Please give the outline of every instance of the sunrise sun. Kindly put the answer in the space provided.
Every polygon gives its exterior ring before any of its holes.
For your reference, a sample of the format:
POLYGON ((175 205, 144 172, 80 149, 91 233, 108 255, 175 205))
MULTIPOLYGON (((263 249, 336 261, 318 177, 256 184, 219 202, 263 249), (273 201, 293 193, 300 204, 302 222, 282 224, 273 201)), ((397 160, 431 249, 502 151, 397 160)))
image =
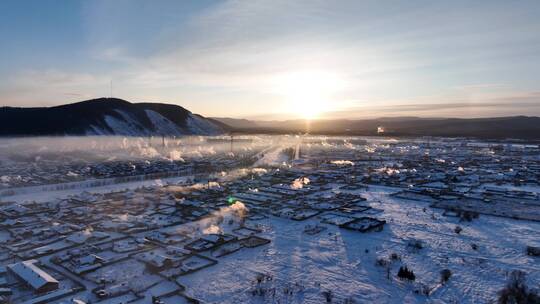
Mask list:
POLYGON ((287 112, 304 119, 313 119, 320 118, 322 114, 331 108, 335 93, 342 87, 342 80, 336 75, 329 72, 318 70, 309 70, 307 71, 292 72, 283 75, 278 78, 277 85, 279 94, 283 96, 287 104, 287 112))

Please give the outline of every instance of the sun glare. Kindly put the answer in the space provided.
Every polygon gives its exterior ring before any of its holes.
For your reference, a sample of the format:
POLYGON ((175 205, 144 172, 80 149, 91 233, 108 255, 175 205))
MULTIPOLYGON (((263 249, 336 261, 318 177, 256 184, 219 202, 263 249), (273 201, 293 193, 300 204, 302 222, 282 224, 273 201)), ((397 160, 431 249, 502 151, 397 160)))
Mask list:
POLYGON ((342 85, 341 79, 336 75, 327 72, 316 70, 318 71, 305 71, 288 73, 280 77, 277 84, 279 92, 285 99, 287 103, 287 112, 305 119, 311 119, 320 118, 321 114, 330 110, 335 93, 339 90, 342 85))

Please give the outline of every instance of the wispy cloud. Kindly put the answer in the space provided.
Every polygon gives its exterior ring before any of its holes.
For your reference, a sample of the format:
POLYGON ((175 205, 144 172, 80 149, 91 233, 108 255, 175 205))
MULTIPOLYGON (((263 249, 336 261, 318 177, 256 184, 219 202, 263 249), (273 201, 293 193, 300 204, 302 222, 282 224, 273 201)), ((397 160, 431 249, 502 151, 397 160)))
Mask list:
MULTIPOLYGON (((280 115, 291 108, 290 102, 276 92, 275 79, 306 70, 333 73, 343 79, 344 85, 326 100, 329 105, 344 114, 350 109, 364 109, 364 103, 385 113, 397 105, 402 105, 402 111, 423 113, 461 109, 507 109, 510 103, 492 101, 517 92, 531 92, 537 90, 540 47, 540 22, 534 13, 540 5, 532 2, 512 4, 499 0, 491 3, 437 2, 410 2, 386 3, 378 1, 226 1, 205 5, 174 1, 160 4, 140 2, 112 1, 88 1, 82 6, 80 26, 84 43, 80 46, 81 60, 74 65, 50 63, 29 72, 16 71, 8 84, 0 85, 0 99, 24 105, 63 103, 64 92, 79 92, 86 97, 108 95, 108 82, 113 79, 117 96, 135 100, 149 100, 178 103, 205 115, 234 116, 280 115)), ((515 110, 530 109, 516 105, 515 110)))
POLYGON ((472 102, 465 99, 453 99, 447 102, 431 103, 420 103, 388 102, 382 105, 367 105, 347 108, 342 110, 325 113, 325 118, 373 118, 389 116, 408 116, 431 117, 465 117, 469 118, 476 117, 507 116, 519 115, 540 116, 540 92, 517 92, 503 96, 491 97, 472 102))

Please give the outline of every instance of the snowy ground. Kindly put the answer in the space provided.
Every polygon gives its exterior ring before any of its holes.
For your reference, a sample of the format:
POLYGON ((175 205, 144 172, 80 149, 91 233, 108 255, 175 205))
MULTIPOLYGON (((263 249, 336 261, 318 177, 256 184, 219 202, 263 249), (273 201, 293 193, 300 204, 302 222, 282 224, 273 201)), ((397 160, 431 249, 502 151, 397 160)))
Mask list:
POLYGON ((459 223, 457 219, 443 216, 441 212, 420 203, 399 200, 388 196, 389 190, 371 187, 365 194, 372 207, 385 209, 380 216, 388 222, 382 232, 363 233, 350 231, 327 225, 327 230, 313 236, 303 233, 305 225, 319 223, 317 218, 299 222, 276 218, 271 218, 257 221, 256 225, 265 229, 261 236, 272 239, 269 245, 250 250, 243 250, 219 259, 219 264, 190 275, 179 277, 178 282, 187 288, 186 294, 210 303, 320 303, 325 301, 323 292, 332 291, 336 303, 344 303, 348 300, 354 303, 485 303, 495 299, 497 293, 505 283, 509 272, 518 268, 528 274, 529 286, 538 286, 540 282, 540 265, 536 259, 525 254, 524 249, 526 245, 540 245, 540 223, 528 222, 484 216, 468 224, 459 223), (406 265, 415 272, 417 278, 414 283, 397 280, 396 274, 400 265, 406 265), (385 267, 375 265, 377 258, 389 259, 390 253, 397 253, 401 260, 391 263, 389 277, 385 267), (258 286, 256 279, 259 273, 268 276, 263 283, 264 295, 252 295, 258 286), (446 285, 439 284, 441 270, 447 268, 452 271, 452 277, 446 285), (406 247, 410 239, 420 240, 425 248, 416 250, 406 247), (413 291, 424 286, 432 290, 429 296, 417 294, 413 291), (455 225, 463 226, 463 230, 459 235, 454 232, 455 225), (472 250, 471 244, 477 244, 478 250, 472 250))
MULTIPOLYGON (((389 195, 399 190, 389 187, 371 186, 366 190, 355 191, 367 199, 366 205, 385 211, 374 216, 387 221, 383 231, 363 233, 343 229, 333 225, 321 223, 321 216, 302 221, 297 221, 269 216, 265 219, 247 221, 246 225, 261 229, 259 236, 272 240, 269 244, 255 248, 243 248, 236 252, 219 258, 216 265, 177 278, 176 282, 186 288, 185 294, 207 303, 324 303, 328 292, 332 293, 332 303, 487 303, 494 300, 506 282, 511 270, 521 270, 527 273, 528 285, 532 287, 540 285, 540 264, 537 257, 526 256, 524 248, 528 245, 540 246, 540 223, 482 215, 471 222, 459 222, 459 218, 443 216, 441 210, 429 208, 428 203, 400 199, 389 195), (396 275, 400 266, 406 266, 416 274, 416 282, 400 281, 396 275), (327 228, 316 235, 308 235, 304 231, 307 225, 320 225, 327 228), (450 269, 453 275, 446 284, 440 284, 440 271, 444 269, 450 269), (423 249, 414 249, 407 245, 412 240, 419 240, 423 249), (377 259, 384 259, 390 263, 386 266, 377 266, 377 259), (456 225, 464 229, 459 235, 454 232, 456 225), (423 295, 414 291, 429 290, 429 295, 423 295), (399 259, 392 261, 391 254, 396 254, 399 259)), ((68 191, 9 197, 18 200, 35 199, 45 201, 72 193, 68 191)), ((148 181, 144 183, 124 184, 121 188, 128 188, 159 183, 148 181)), ((117 189, 118 185, 92 189, 97 192, 107 192, 117 189)), ((118 272, 118 265, 97 271, 94 276, 106 271, 118 272)))
POLYGON ((193 179, 193 176, 181 176, 179 177, 175 177, 160 179, 148 180, 144 180, 118 184, 113 184, 90 188, 85 186, 85 182, 77 183, 70 183, 75 185, 73 189, 49 191, 41 191, 42 186, 31 187, 36 191, 34 191, 27 189, 21 190, 18 194, 0 198, 0 202, 19 202, 19 203, 27 201, 46 202, 67 197, 67 196, 79 194, 84 191, 92 193, 108 193, 131 189, 135 189, 147 186, 160 186, 170 184, 177 184, 182 183, 189 179, 193 179), (81 184, 78 186, 75 184, 81 184))

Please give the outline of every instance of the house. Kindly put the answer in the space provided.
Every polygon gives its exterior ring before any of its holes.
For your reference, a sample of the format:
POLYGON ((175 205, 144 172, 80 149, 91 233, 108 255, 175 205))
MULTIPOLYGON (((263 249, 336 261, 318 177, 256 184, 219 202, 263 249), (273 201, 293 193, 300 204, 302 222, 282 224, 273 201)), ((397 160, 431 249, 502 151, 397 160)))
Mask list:
POLYGON ((59 282, 54 278, 36 265, 37 260, 28 260, 26 261, 20 262, 13 264, 7 266, 8 270, 12 273, 19 279, 32 288, 35 292, 39 293, 51 291, 55 290, 59 288, 59 282))
POLYGON ((167 268, 172 268, 174 261, 174 259, 166 255, 152 251, 148 252, 142 253, 136 256, 141 261, 145 263, 149 270, 155 272, 163 270, 167 268))

